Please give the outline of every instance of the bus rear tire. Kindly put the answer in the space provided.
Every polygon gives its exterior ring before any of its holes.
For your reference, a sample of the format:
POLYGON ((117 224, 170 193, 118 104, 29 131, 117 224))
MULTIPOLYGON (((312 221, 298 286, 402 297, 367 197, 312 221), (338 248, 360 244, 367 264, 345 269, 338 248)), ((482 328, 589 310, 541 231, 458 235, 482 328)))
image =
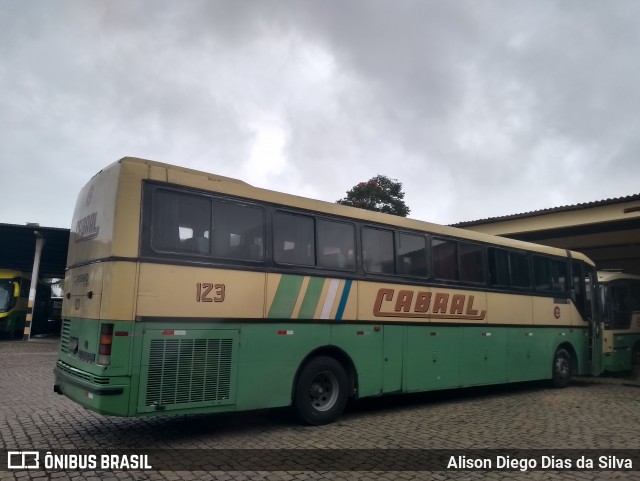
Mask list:
POLYGON ((294 394, 294 409, 301 420, 310 425, 320 425, 329 423, 338 418, 343 411, 348 400, 348 377, 344 368, 338 361, 331 357, 325 356, 320 356, 310 360, 302 369, 296 382, 294 394))
POLYGON ((572 373, 572 358, 570 353, 564 348, 559 348, 556 352, 554 356, 552 368, 552 386, 556 388, 564 388, 570 384, 572 373))

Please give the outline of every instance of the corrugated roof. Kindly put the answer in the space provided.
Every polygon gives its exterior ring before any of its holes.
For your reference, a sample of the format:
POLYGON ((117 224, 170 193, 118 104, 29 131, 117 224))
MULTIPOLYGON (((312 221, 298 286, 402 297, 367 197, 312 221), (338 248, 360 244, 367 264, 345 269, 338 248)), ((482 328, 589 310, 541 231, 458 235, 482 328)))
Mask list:
POLYGON ((464 228, 470 226, 503 221, 532 217, 562 212, 572 211, 598 207, 614 204, 622 203, 640 200, 640 193, 628 196, 603 200, 577 204, 544 209, 522 213, 496 217, 491 217, 484 219, 460 222, 455 224, 451 224, 451 226, 464 228))

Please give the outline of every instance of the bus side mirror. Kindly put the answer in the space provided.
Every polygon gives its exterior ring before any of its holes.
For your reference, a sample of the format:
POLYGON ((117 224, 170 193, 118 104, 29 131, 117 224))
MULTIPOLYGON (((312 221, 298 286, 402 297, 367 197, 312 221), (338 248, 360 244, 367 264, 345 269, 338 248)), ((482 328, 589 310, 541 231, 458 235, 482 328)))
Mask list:
POLYGON ((14 282, 14 291, 13 295, 16 299, 17 298, 20 296, 20 287, 18 282, 14 282))

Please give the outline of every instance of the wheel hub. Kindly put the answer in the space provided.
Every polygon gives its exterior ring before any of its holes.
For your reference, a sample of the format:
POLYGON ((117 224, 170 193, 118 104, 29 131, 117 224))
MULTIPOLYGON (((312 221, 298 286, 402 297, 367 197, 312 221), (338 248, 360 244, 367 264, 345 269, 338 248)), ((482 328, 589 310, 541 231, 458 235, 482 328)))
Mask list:
POLYGON ((324 392, 324 390, 320 384, 313 384, 310 389, 310 393, 313 399, 314 398, 318 398, 322 396, 324 392))

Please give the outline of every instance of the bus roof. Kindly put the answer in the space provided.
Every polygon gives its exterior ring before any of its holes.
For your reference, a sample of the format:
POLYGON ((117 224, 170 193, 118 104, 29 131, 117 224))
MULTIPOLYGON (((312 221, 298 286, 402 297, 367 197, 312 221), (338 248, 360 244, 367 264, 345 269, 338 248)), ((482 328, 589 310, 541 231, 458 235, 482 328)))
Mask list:
POLYGON ((640 276, 638 275, 631 274, 616 270, 599 270, 598 273, 598 281, 601 283, 608 283, 621 280, 633 280, 640 281, 640 276))

